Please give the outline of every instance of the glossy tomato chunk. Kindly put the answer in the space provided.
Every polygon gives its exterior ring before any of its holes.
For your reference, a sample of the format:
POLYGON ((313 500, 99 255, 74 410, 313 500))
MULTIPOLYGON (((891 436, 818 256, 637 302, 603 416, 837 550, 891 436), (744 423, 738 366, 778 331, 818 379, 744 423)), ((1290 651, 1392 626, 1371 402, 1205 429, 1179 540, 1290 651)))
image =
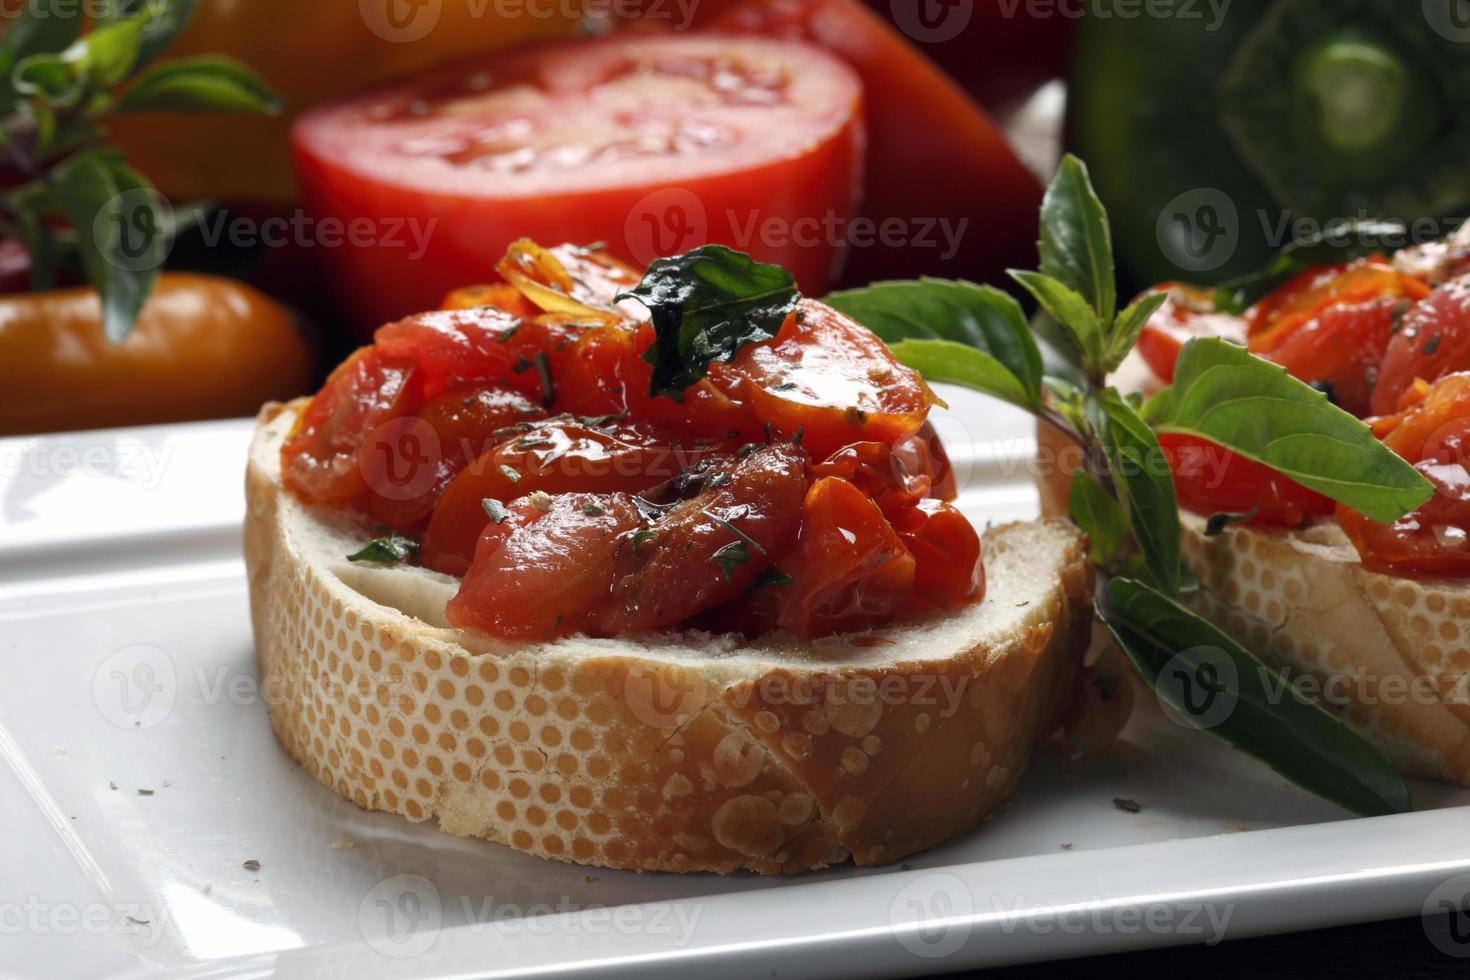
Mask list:
POLYGON ((1470 277, 1453 280, 1441 286, 1406 313, 1400 328, 1388 344, 1382 359, 1377 385, 1372 397, 1372 411, 1378 415, 1391 415, 1400 410, 1400 401, 1416 380, 1434 382, 1448 374, 1470 370, 1470 277))
POLYGON ((602 493, 643 491, 676 478, 702 461, 732 457, 735 447, 721 442, 686 438, 644 422, 591 419, 563 415, 541 424, 522 426, 476 458, 447 486, 431 516, 421 549, 425 566, 450 574, 462 574, 469 566, 479 537, 487 522, 483 502, 487 497, 505 503, 540 490, 554 494, 577 492, 602 493))
POLYGON ((1155 374, 1166 383, 1172 383, 1175 366, 1184 343, 1197 337, 1217 337, 1242 345, 1246 344, 1246 324, 1238 317, 1213 312, 1213 291, 1175 283, 1165 283, 1154 289, 1166 293, 1168 298, 1143 327, 1137 343, 1137 350, 1155 374))
POLYGON ((1172 470, 1179 504, 1202 515, 1255 513, 1248 523, 1298 528, 1312 518, 1332 513, 1335 505, 1331 500, 1284 477, 1268 467, 1240 456, 1216 444, 1193 436, 1165 433, 1159 436, 1159 442, 1172 470))
POLYGON ((1390 575, 1459 576, 1470 574, 1470 372, 1447 375, 1424 392, 1422 400, 1397 416, 1380 420, 1376 426, 1386 445, 1411 463, 1435 485, 1435 495, 1419 509, 1390 524, 1380 524, 1342 505, 1337 510, 1338 520, 1367 567, 1390 575))
POLYGON ((981 600, 986 590, 980 537, 969 520, 948 503, 933 499, 926 499, 892 516, 891 522, 900 539, 915 559, 915 570, 911 609, 917 611, 954 609, 981 600))

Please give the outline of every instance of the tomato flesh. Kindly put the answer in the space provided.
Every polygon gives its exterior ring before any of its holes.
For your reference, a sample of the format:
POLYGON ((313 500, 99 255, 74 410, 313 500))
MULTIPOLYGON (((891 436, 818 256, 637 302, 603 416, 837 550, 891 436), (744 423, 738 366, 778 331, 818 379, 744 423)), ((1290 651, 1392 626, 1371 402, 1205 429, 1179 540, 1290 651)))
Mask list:
POLYGON ((1155 374, 1166 383, 1172 383, 1177 360, 1184 343, 1197 337, 1217 337, 1245 345, 1245 324, 1240 318, 1213 312, 1213 292, 1177 283, 1165 283, 1152 290, 1166 293, 1167 299, 1145 325, 1139 336, 1137 350, 1155 374))
POLYGON ((1193 512, 1205 515, 1220 513, 1243 514, 1256 511, 1247 524, 1299 528, 1312 518, 1332 514, 1335 505, 1330 499, 1284 477, 1268 467, 1240 456, 1204 439, 1187 435, 1164 433, 1159 436, 1160 445, 1171 467, 1179 503, 1193 512))
POLYGON ((822 234, 813 242, 793 229, 851 221, 857 202, 862 161, 861 82, 843 62, 812 46, 757 38, 631 35, 539 46, 463 64, 404 86, 307 112, 293 128, 293 146, 304 202, 314 218, 378 230, 372 242, 356 236, 322 254, 353 323, 365 330, 433 305, 454 288, 483 279, 490 261, 524 236, 553 241, 606 242, 612 254, 640 265, 709 242, 723 243, 788 268, 808 294, 824 295, 841 256, 842 243, 822 234))
POLYGON ((1372 408, 1375 415, 1392 415, 1400 409, 1400 401, 1418 379, 1433 383, 1448 374, 1470 370, 1470 278, 1459 278, 1442 285, 1411 309, 1403 318, 1401 327, 1389 342, 1382 358, 1377 387, 1373 394, 1372 408))
POLYGON ((1470 574, 1470 373, 1457 373, 1444 376, 1425 391, 1421 400, 1397 416, 1381 420, 1378 426, 1385 444, 1412 464, 1435 485, 1435 495, 1417 510, 1389 524, 1379 524, 1342 505, 1337 510, 1338 521, 1359 552, 1365 566, 1386 574, 1453 576, 1470 574))
POLYGON ((439 497, 422 544, 422 560, 427 567, 449 574, 463 575, 474 556, 477 541, 488 520, 483 502, 487 497, 505 503, 538 491, 553 494, 577 492, 605 493, 642 491, 679 477, 685 470, 715 456, 733 456, 734 446, 712 441, 689 441, 644 422, 599 423, 566 415, 538 425, 527 425, 487 450, 456 476, 439 497))

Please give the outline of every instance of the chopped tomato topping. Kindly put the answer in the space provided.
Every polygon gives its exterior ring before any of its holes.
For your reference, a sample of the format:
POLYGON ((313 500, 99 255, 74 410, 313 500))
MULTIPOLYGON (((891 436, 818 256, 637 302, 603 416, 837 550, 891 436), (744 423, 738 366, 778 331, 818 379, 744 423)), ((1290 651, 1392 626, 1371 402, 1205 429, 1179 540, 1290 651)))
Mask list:
POLYGON ((943 610, 957 608, 974 602, 984 594, 985 584, 980 539, 972 524, 949 503, 934 499, 925 499, 893 516, 890 522, 916 562, 911 608, 943 610))
POLYGON ((1459 278, 1444 284, 1412 308, 1402 319, 1401 327, 1387 344, 1372 401, 1373 412, 1377 415, 1390 415, 1400 410, 1400 402, 1416 380, 1433 383, 1448 374, 1470 370, 1470 278, 1459 278))
POLYGON ((1300 527, 1313 517, 1331 514, 1335 505, 1330 499, 1284 477, 1268 467, 1240 456, 1216 444, 1193 436, 1166 433, 1159 436, 1159 442, 1172 470, 1179 503, 1188 510, 1205 515, 1220 513, 1244 514, 1255 511, 1248 523, 1284 527, 1300 527))
POLYGON ((643 491, 676 478, 708 457, 733 455, 735 447, 721 442, 682 440, 675 434, 643 422, 617 422, 562 416, 540 424, 520 426, 483 452, 446 487, 435 509, 422 544, 422 560, 427 567, 450 574, 464 574, 474 556, 477 541, 488 520, 483 503, 486 498, 507 502, 537 491, 558 494, 577 492, 607 493, 643 491))
POLYGON ((1388 447, 1410 462, 1436 486, 1435 495, 1419 509, 1388 525, 1377 523, 1342 505, 1337 510, 1337 519, 1357 549, 1365 565, 1373 570, 1396 575, 1470 575, 1470 371, 1447 375, 1425 390, 1421 400, 1396 416, 1378 420, 1375 427, 1388 447))
POLYGON ((1213 291, 1175 283, 1165 283, 1152 290, 1165 292, 1168 298, 1145 325, 1139 337, 1136 349, 1156 375, 1166 383, 1172 383, 1175 366, 1184 343, 1197 337, 1218 337, 1244 346, 1246 339, 1245 322, 1238 317, 1213 312, 1213 291))

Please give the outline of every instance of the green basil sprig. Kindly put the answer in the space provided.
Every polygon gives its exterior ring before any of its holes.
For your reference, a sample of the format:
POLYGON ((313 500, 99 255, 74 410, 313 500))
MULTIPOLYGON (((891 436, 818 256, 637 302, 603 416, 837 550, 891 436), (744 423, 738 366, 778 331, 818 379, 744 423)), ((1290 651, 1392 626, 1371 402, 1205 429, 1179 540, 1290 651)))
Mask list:
POLYGON ((199 0, 112 0, 102 4, 88 32, 80 4, 23 3, 0 42, 0 137, 6 164, 22 181, 0 196, 0 235, 18 240, 29 252, 33 289, 51 289, 61 268, 75 268, 96 288, 102 300, 104 333, 115 342, 122 341, 133 326, 161 268, 179 220, 144 176, 128 167, 120 153, 103 145, 107 120, 132 112, 277 112, 282 101, 246 66, 227 58, 212 56, 189 58, 149 67, 186 26, 199 0))
POLYGON ((636 298, 649 310, 656 339, 644 359, 654 366, 650 394, 680 398, 685 390, 705 377, 711 362, 731 360, 743 345, 775 337, 786 317, 795 310, 800 297, 792 274, 778 266, 756 262, 747 255, 722 246, 706 245, 678 256, 653 261, 638 286, 616 299, 636 298))
MULTIPOLYGON (((888 340, 898 358, 933 379, 968 386, 1023 407, 1064 432, 1083 449, 1084 471, 1072 482, 1069 515, 1090 537, 1100 576, 1098 613, 1125 653, 1167 702, 1176 695, 1161 671, 1177 658, 1186 668, 1206 651, 1229 660, 1237 709, 1198 727, 1268 763, 1289 779, 1357 813, 1382 813, 1409 808, 1406 784, 1381 751, 1333 715, 1291 693, 1272 699, 1267 686, 1291 687, 1234 639, 1174 600, 1197 585, 1181 559, 1181 530, 1173 480, 1156 433, 1173 432, 1199 435, 1381 520, 1393 520, 1423 503, 1434 491, 1422 475, 1375 440, 1366 426, 1284 371, 1220 340, 1196 339, 1184 344, 1173 387, 1146 402, 1107 386, 1106 378, 1125 358, 1164 297, 1148 294, 1118 313, 1108 221, 1081 161, 1068 156, 1046 196, 1041 215, 1041 271, 1012 273, 1053 322, 1062 346, 1039 344, 1012 299, 969 283, 928 280, 887 284, 835 294, 830 301, 888 340)), ((1322 253, 1300 249, 1289 262, 1306 261, 1322 253)))

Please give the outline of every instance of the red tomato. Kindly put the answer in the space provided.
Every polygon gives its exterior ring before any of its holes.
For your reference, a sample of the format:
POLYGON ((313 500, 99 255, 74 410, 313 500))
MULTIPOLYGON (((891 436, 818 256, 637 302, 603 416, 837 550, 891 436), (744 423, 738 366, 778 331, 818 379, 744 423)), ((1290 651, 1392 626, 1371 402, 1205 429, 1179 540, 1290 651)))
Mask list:
POLYGON ((309 503, 345 507, 362 506, 369 492, 358 462, 358 451, 378 427, 412 411, 419 401, 419 385, 413 359, 389 356, 374 346, 360 349, 336 368, 304 411, 282 448, 282 483, 309 503))
POLYGON ((958 495, 957 479, 943 444, 931 422, 926 421, 917 433, 895 445, 893 452, 902 470, 909 474, 921 474, 929 479, 928 495, 945 501, 953 501, 958 495))
POLYGON ((1213 291, 1176 283, 1165 283, 1152 290, 1167 292, 1168 299, 1145 325, 1139 336, 1137 350, 1157 376, 1167 383, 1172 383, 1176 363, 1183 344, 1197 337, 1218 337, 1244 346, 1246 342, 1246 326, 1240 318, 1213 312, 1213 291))
POLYGON ((910 608, 918 610, 943 610, 957 608, 980 600, 984 596, 985 582, 980 537, 968 520, 950 504, 935 499, 926 499, 890 518, 895 531, 915 560, 914 585, 910 608))
MULTIPOLYGON (((758 39, 626 36, 537 47, 455 68, 407 86, 308 113, 295 125, 293 143, 304 199, 314 217, 400 234, 393 243, 355 239, 323 253, 353 320, 365 327, 431 307, 453 288, 484 279, 486 269, 518 238, 606 242, 614 254, 640 264, 711 241, 726 244, 788 268, 808 294, 823 294, 841 251, 838 243, 821 238, 812 246, 795 233, 808 223, 845 222, 853 216, 860 166, 862 83, 842 62, 809 46, 758 39)), ((1003 237, 991 228, 977 242, 1003 237)))
POLYGON ((432 399, 401 425, 380 427, 359 451, 359 467, 370 491, 369 512, 375 520, 407 534, 420 534, 445 489, 466 466, 498 442, 496 434, 507 428, 545 418, 546 412, 517 393, 492 383, 453 391, 432 399))
POLYGON ((780 437, 795 438, 799 432, 802 443, 819 459, 854 441, 879 441, 891 446, 918 432, 935 400, 932 393, 919 374, 897 362, 887 347, 870 331, 833 309, 806 299, 773 340, 744 347, 731 362, 711 364, 709 378, 714 386, 748 407, 780 437))
POLYGON ((936 275, 984 280, 1000 278, 1007 267, 1031 268, 1035 261, 1035 222, 1043 191, 1039 181, 1020 161, 1000 130, 962 90, 900 34, 855 0, 750 0, 712 21, 711 29, 809 41, 841 57, 857 71, 863 82, 868 136, 862 213, 876 233, 854 240, 842 280, 861 285, 874 280, 936 275))
POLYGON ((1436 486, 1436 494, 1418 510, 1388 525, 1377 523, 1346 507, 1338 507, 1337 519, 1357 549, 1365 565, 1376 571, 1396 575, 1455 576, 1470 574, 1470 373, 1457 373, 1444 376, 1426 391, 1421 401, 1395 417, 1381 420, 1377 428, 1386 445, 1411 463, 1436 486))
POLYGON ((1333 513, 1334 505, 1330 499, 1295 483, 1263 465, 1239 456, 1215 444, 1193 436, 1167 433, 1159 435, 1159 442, 1172 470, 1179 503, 1187 509, 1201 514, 1257 512, 1249 524, 1300 527, 1310 518, 1333 513))
POLYGON ((1401 399, 1417 379, 1433 382, 1448 374, 1470 369, 1470 278, 1460 278, 1444 284, 1412 308, 1403 319, 1401 328, 1392 338, 1383 357, 1376 388, 1373 393, 1372 410, 1376 415, 1390 415, 1399 410, 1401 399))
POLYGON ((386 357, 414 360, 427 398, 467 384, 490 379, 498 380, 528 396, 549 404, 554 395, 554 375, 569 346, 585 331, 580 323, 560 315, 547 314, 530 319, 520 319, 491 306, 464 310, 445 310, 418 314, 380 328, 375 334, 376 348, 386 357))
POLYGON ((676 437, 645 422, 611 422, 600 425, 570 417, 560 417, 539 425, 521 427, 521 431, 483 452, 448 485, 435 508, 422 543, 422 560, 427 567, 450 574, 461 575, 469 566, 480 534, 488 522, 483 502, 487 497, 505 503, 538 491, 556 494, 576 492, 606 493, 643 491, 673 479, 703 460, 729 452, 729 448, 714 442, 678 442, 676 437))
POLYGON ((875 503, 850 482, 833 476, 817 480, 808 492, 802 510, 801 540, 797 550, 778 566, 792 580, 789 584, 767 587, 777 600, 776 625, 802 638, 876 626, 888 621, 907 608, 915 586, 916 561, 875 503))
POLYGON ((657 508, 624 494, 572 494, 519 501, 501 522, 486 526, 460 591, 446 608, 451 622, 458 626, 479 628, 505 638, 538 641, 576 633, 607 637, 667 628, 745 592, 778 555, 788 551, 796 537, 806 482, 802 453, 791 446, 777 446, 757 451, 723 472, 726 480, 711 480, 692 498, 657 508))

